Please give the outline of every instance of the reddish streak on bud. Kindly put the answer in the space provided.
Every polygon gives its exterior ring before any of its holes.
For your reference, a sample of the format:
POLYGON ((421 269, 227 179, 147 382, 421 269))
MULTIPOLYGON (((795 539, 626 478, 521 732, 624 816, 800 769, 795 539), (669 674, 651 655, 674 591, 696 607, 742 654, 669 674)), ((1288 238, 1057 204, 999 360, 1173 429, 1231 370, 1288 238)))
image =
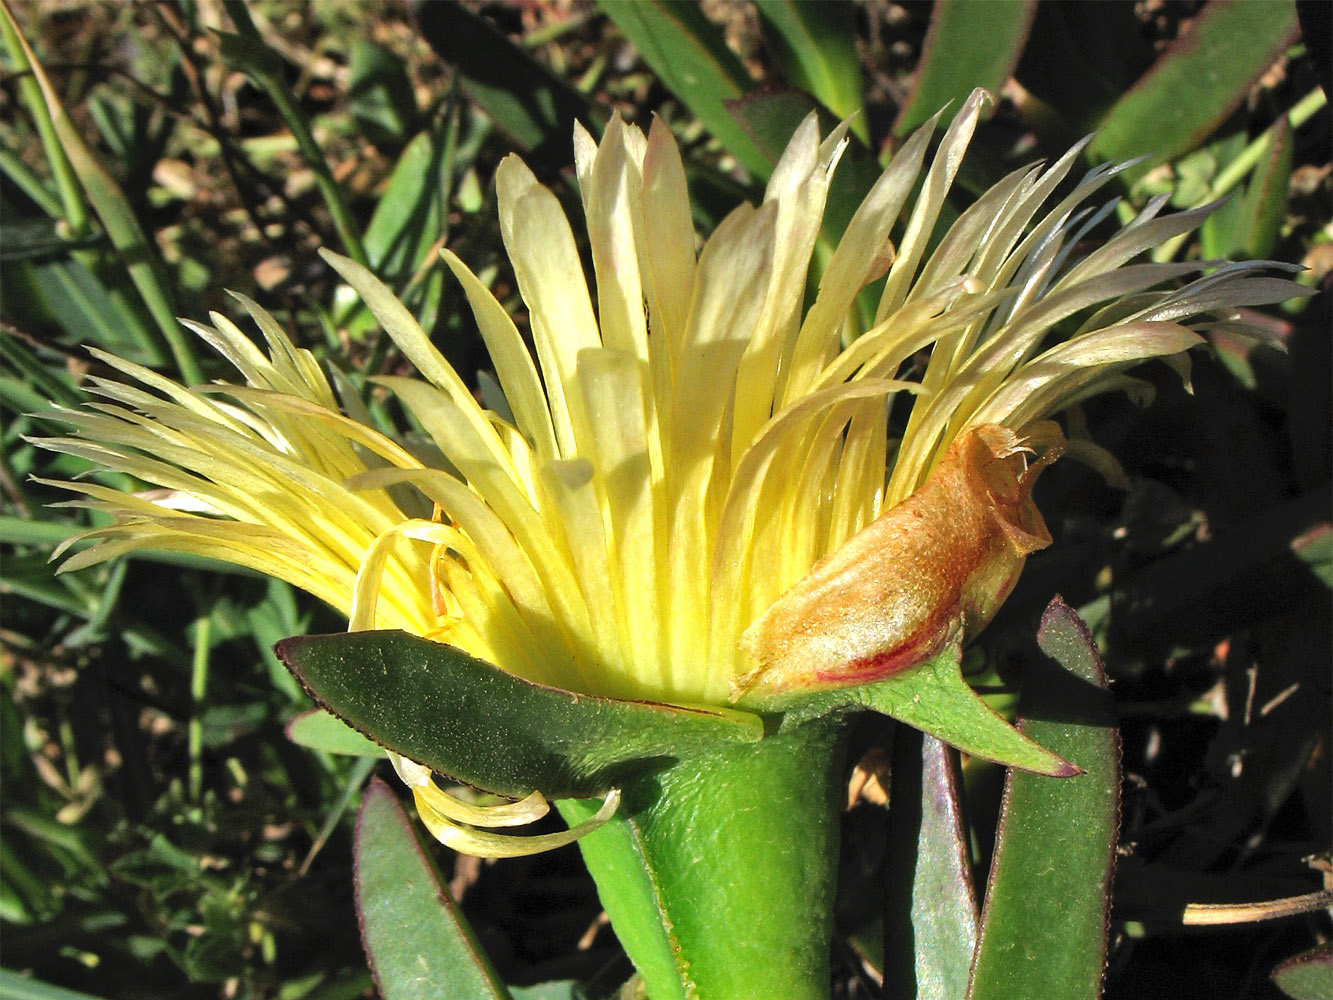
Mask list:
POLYGON ((1028 554, 1049 545, 1052 539, 1030 495, 1039 471, 1062 454, 1064 441, 1056 424, 1036 424, 1025 439, 999 424, 970 427, 959 436, 923 486, 822 560, 748 628, 739 643, 759 667, 733 681, 733 698, 845 686, 880 680, 928 661, 956 636, 968 640, 989 622, 1018 578, 1028 554), (1043 450, 1039 459, 1028 462, 1035 445, 1043 450))

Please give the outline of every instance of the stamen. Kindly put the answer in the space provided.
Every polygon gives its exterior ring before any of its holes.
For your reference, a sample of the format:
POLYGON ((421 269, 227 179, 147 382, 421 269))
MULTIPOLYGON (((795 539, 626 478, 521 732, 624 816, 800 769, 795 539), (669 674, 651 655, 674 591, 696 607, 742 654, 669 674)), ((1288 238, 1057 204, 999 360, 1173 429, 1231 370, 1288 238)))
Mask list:
POLYGON ((367 549, 357 574, 349 619, 348 632, 374 629, 379 595, 387 561, 393 543, 402 538, 431 543, 440 546, 467 549, 468 545, 466 538, 456 527, 413 518, 396 525, 381 533, 367 549))

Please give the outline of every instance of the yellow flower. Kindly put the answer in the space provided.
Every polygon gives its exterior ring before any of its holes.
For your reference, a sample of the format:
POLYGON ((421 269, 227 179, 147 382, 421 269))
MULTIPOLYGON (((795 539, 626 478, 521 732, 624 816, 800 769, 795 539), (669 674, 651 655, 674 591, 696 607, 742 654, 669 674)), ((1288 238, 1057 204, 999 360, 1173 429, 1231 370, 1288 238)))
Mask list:
MULTIPOLYGON (((221 314, 194 330, 236 367, 246 384, 184 388, 142 367, 99 354, 131 384, 94 378, 90 390, 106 401, 60 416, 82 434, 44 443, 156 485, 159 493, 133 496, 91 483, 63 484, 117 520, 84 536, 98 543, 67 558, 66 570, 146 547, 204 554, 290 581, 349 615, 351 629, 401 629, 451 643, 520 677, 592 695, 718 705, 747 690, 781 689, 800 664, 775 653, 769 625, 812 590, 798 586, 820 559, 845 549, 850 574, 887 570, 876 519, 913 495, 971 429, 986 428, 1026 504, 1025 443, 1036 421, 1100 390, 1143 388, 1121 373, 1144 358, 1178 355, 1201 340, 1186 324, 1264 294, 1239 264, 1170 288, 1198 265, 1128 263, 1148 248, 1199 223, 1200 212, 1157 219, 1161 201, 1090 253, 1082 237, 1108 214, 1079 208, 1117 169, 1096 169, 1059 201, 1053 198, 1081 152, 1013 172, 967 209, 932 251, 928 243, 986 97, 974 93, 943 136, 896 246, 889 238, 924 163, 934 121, 906 141, 852 218, 805 309, 807 276, 846 127, 821 140, 813 114, 796 130, 758 206, 737 207, 698 248, 680 151, 659 120, 646 134, 613 118, 600 144, 579 127, 574 154, 596 282, 590 293, 574 233, 556 197, 513 155, 496 173, 502 236, 528 311, 535 363, 515 322, 477 276, 448 250, 443 257, 464 290, 495 367, 509 413, 488 412, 393 295, 363 267, 331 253, 324 257, 362 297, 421 377, 379 377, 430 437, 430 449, 412 448, 372 427, 343 380, 332 382, 257 304, 241 299, 267 341, 267 355, 221 314), (851 318, 863 288, 884 277, 872 323, 863 333, 851 318), (783 668, 754 687, 768 660, 783 668), (793 586, 795 598, 762 617, 793 586)), ((427 771, 399 762, 439 831, 477 818, 451 819, 427 771)), ((984 581, 992 612, 1030 545, 984 581)), ((865 591, 848 613, 868 621, 882 595, 865 591)), ((954 622, 981 582, 948 593, 954 622)), ((896 600, 937 598, 899 580, 896 600)), ((864 638, 856 655, 911 636, 864 638)), ((1075 441, 1071 448, 1097 460, 1095 448, 1075 441)), ((953 558, 936 547, 921 559, 953 558)))

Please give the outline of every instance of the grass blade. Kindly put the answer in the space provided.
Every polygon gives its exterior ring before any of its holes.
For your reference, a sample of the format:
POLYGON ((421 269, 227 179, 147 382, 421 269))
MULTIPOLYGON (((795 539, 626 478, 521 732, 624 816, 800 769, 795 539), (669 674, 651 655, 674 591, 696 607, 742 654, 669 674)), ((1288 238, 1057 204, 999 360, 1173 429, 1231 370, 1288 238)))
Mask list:
POLYGON ((138 291, 152 315, 184 380, 192 385, 202 382, 203 377, 192 348, 176 318, 176 310, 170 284, 153 247, 145 235, 131 206, 114 178, 101 166, 67 115, 54 88, 19 29, 8 6, 2 5, 5 36, 19 69, 28 71, 37 82, 61 146, 138 291))
POLYGON ((556 171, 568 164, 574 123, 578 119, 596 133, 606 116, 595 110, 583 94, 553 74, 479 16, 455 3, 420 3, 415 13, 422 37, 460 77, 462 88, 518 147, 531 167, 541 171, 556 171))
POLYGON ((866 117, 861 114, 863 85, 856 42, 854 5, 846 0, 828 0, 819 4, 802 3, 795 0, 760 0, 756 5, 764 24, 766 42, 790 83, 806 91, 841 119, 851 117, 850 130, 869 146, 870 138, 866 117))

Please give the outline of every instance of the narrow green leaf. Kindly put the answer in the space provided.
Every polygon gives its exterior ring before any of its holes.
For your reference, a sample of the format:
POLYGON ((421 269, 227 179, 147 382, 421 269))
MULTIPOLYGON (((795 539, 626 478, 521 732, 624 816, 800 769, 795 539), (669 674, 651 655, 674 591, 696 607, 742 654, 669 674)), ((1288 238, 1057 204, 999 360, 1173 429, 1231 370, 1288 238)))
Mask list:
POLYGON ((911 96, 901 110, 893 128, 894 136, 904 137, 944 107, 951 105, 942 124, 947 124, 974 88, 983 87, 996 93, 1013 72, 1026 42, 1037 5, 1036 0, 936 0, 911 96))
POLYGON ((756 5, 763 22, 767 44, 790 84, 805 90, 841 119, 852 118, 850 130, 869 146, 870 140, 867 120, 861 112, 863 88, 859 57, 856 46, 856 7, 848 0, 827 0, 816 4, 787 0, 758 0, 756 5))
POLYGON ((760 180, 769 177, 774 162, 759 149, 728 111, 726 103, 753 90, 753 84, 739 59, 728 49, 718 28, 704 16, 697 4, 663 0, 638 0, 632 3, 600 0, 599 8, 612 19, 639 52, 653 71, 740 163, 760 180))
POLYGON ((287 737, 294 742, 309 749, 343 755, 367 757, 382 757, 384 749, 323 709, 313 709, 295 716, 286 726, 287 737))
POLYGON ((348 91, 349 109, 361 132, 373 142, 403 142, 410 132, 416 113, 416 99, 403 60, 383 46, 367 38, 355 41, 350 58, 348 91))
POLYGON ((1291 1000, 1326 1000, 1333 995, 1333 944, 1325 944, 1317 948, 1292 957, 1279 964, 1270 975, 1273 981, 1291 1000))
POLYGON ((977 940, 979 920, 958 780, 950 748, 932 737, 899 726, 895 744, 889 812, 891 827, 886 862, 888 868, 884 928, 884 996, 914 997, 918 1000, 958 1000, 965 994, 977 940), (915 841, 916 851, 902 851, 900 847, 915 841))
POLYGON ((568 164, 574 121, 579 120, 596 133, 606 116, 589 102, 588 98, 550 71, 479 16, 457 3, 422 3, 415 6, 419 32, 439 57, 457 73, 464 91, 493 119, 497 127, 513 141, 534 170, 557 171, 568 164))
POLYGON ((686 707, 582 695, 525 681, 448 645, 393 631, 364 632, 288 638, 275 647, 278 655, 317 702, 381 745, 452 777, 497 794, 520 798, 537 789, 549 798, 574 798, 601 794, 644 767, 665 767, 678 757, 720 741, 754 743, 763 736, 763 722, 755 715, 718 708, 686 707))
POLYGON ((0 330, 0 357, 11 371, 19 376, 45 399, 68 406, 79 406, 84 400, 82 394, 67 382, 55 375, 30 347, 6 330, 0 330))
POLYGON ((1288 189, 1293 165, 1294 145, 1289 119, 1284 115, 1270 132, 1268 149, 1251 177, 1242 202, 1242 216, 1244 227, 1238 243, 1232 247, 1229 256, 1243 256, 1255 259, 1266 259, 1273 253, 1286 215, 1288 189))
POLYGON ((59 203, 51 206, 53 217, 63 218, 72 237, 79 240, 90 234, 88 209, 73 168, 59 138, 41 86, 35 75, 23 73, 30 52, 6 4, 3 17, 0 21, 0 32, 19 72, 18 89, 32 117, 59 196, 59 203))
POLYGON ((1136 173, 1198 147, 1242 101, 1253 83, 1300 33, 1294 3, 1263 0, 1211 0, 1188 29, 1178 37, 1147 73, 1109 110, 1088 152, 1096 160, 1117 161, 1145 155, 1150 158, 1136 173))
POLYGON ((509 996, 460 911, 453 901, 437 867, 418 842, 407 816, 389 787, 377 779, 367 787, 358 817, 355 844, 355 892, 363 943, 383 1000, 508 1000, 509 996))
POLYGON ((1099 999, 1106 958, 1111 881, 1119 823, 1119 735, 1100 657, 1083 621, 1057 597, 1046 609, 1037 637, 1038 646, 1051 660, 1030 662, 1025 673, 1021 709, 1023 731, 1083 766, 1085 774, 1059 781, 1011 771, 1006 782, 998 840, 987 892, 981 934, 967 1000, 1007 1000, 1014 997, 1058 997, 1064 1000, 1099 999))
MULTIPOLYGON (((727 103, 728 110, 767 158, 776 163, 799 125, 812 110, 819 114, 821 134, 827 135, 837 123, 829 112, 805 93, 796 90, 766 89, 727 103)), ((880 175, 882 169, 868 148, 860 142, 851 141, 838 164, 835 181, 829 188, 822 233, 830 248, 835 246, 855 212, 880 175)))
MULTIPOLYGON (((61 219, 63 211, 63 205, 58 195, 48 189, 46 181, 42 178, 13 151, 7 148, 0 148, 0 171, 42 211, 51 219, 61 219)), ((70 234, 73 235, 73 227, 69 226, 70 234)), ((74 181, 71 173, 70 182, 74 181)), ((4 256, 8 256, 7 248, 4 256)), ((65 169, 69 169, 66 162, 65 169)))
POLYGON ((441 230, 442 218, 439 203, 441 187, 441 145, 430 132, 417 135, 402 153, 366 229, 364 241, 371 268, 387 282, 394 283, 410 277, 426 249, 441 230))

